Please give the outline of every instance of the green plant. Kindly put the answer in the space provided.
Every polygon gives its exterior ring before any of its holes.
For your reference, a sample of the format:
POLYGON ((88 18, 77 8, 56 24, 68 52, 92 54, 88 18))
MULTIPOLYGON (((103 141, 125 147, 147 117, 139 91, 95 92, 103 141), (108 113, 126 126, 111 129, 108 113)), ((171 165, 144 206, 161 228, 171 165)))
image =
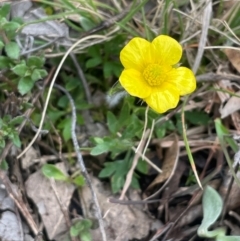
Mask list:
POLYGON ((56 166, 52 164, 44 164, 41 169, 43 174, 48 178, 52 178, 59 181, 64 181, 73 183, 79 187, 83 186, 85 183, 84 178, 83 176, 78 174, 73 176, 69 176, 65 174, 56 166))
POLYGON ((18 133, 15 129, 16 125, 22 122, 23 121, 23 117, 10 118, 12 117, 8 115, 6 115, 2 118, 0 118, 0 153, 2 152, 5 146, 7 140, 8 140, 12 141, 15 146, 20 148, 21 144, 18 133))
POLYGON ((13 19, 10 21, 7 20, 7 17, 10 11, 10 5, 5 3, 0 9, 0 50, 4 50, 6 56, 0 56, 0 70, 2 70, 6 79, 8 79, 8 81, 1 85, 9 90, 10 85, 12 90, 12 85, 17 85, 19 93, 23 95, 29 92, 33 87, 35 82, 43 77, 47 76, 47 72, 43 68, 45 61, 44 57, 36 56, 31 56, 27 59, 21 56, 21 50, 18 44, 16 43, 15 38, 17 34, 17 31, 21 25, 21 19, 13 19))
POLYGON ((92 221, 88 219, 84 219, 84 220, 77 221, 76 223, 71 226, 70 231, 70 235, 73 237, 78 237, 83 241, 90 241, 92 240, 91 236, 90 229, 92 226, 92 221))
POLYGON ((223 202, 221 197, 212 187, 208 186, 206 186, 204 192, 202 201, 203 209, 203 219, 201 224, 198 229, 198 235, 201 237, 212 238, 217 241, 236 241, 240 240, 240 236, 226 236, 226 229, 223 227, 215 229, 209 232, 209 228, 215 223, 222 211, 223 207, 223 202))

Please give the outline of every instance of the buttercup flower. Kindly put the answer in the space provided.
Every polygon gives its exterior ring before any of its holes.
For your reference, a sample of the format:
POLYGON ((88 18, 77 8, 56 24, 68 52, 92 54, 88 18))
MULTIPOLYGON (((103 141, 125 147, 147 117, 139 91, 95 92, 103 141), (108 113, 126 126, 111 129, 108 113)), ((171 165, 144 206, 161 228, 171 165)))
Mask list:
POLYGON ((124 69, 120 76, 119 80, 124 89, 131 95, 142 99, 154 110, 159 113, 163 113, 170 109, 175 108, 179 101, 180 96, 186 95, 194 91, 196 87, 196 80, 192 71, 185 67, 176 67, 181 58, 182 54, 182 47, 177 41, 170 37, 165 35, 160 35, 150 42, 142 38, 136 37, 131 40, 122 50, 120 54, 120 60, 124 67, 124 69))

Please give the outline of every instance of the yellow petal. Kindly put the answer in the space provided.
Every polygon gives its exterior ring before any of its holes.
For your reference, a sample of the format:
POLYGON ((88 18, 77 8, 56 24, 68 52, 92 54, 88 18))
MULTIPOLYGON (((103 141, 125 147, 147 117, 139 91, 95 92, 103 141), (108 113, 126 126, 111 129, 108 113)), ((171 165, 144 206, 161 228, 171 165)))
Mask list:
POLYGON ((150 49, 151 47, 151 43, 144 39, 143 38, 135 37, 124 47, 120 53, 120 58, 121 62, 125 68, 126 69, 135 69, 139 71, 142 71, 146 64, 150 62, 151 62, 151 53, 150 49))
POLYGON ((179 91, 181 96, 184 95, 192 93, 196 88, 196 80, 194 75, 192 71, 189 69, 185 67, 181 67, 174 69, 174 68, 167 74, 166 81, 173 84, 177 87, 179 91))
POLYGON ((182 48, 180 44, 174 39, 168 36, 164 35, 161 35, 157 37, 152 41, 152 45, 153 45, 155 50, 154 53, 155 62, 156 62, 159 64, 170 65, 174 65, 178 63, 181 58, 182 54, 182 48))
POLYGON ((131 95, 134 96, 141 98, 145 98, 149 96, 151 92, 151 88, 145 80, 140 72, 134 69, 126 69, 124 70, 123 70, 119 78, 119 80, 124 89, 131 95))
POLYGON ((150 95, 150 96, 144 99, 149 106, 154 110, 159 113, 163 113, 171 109, 176 107, 179 101, 179 92, 175 86, 171 84, 167 83, 164 83, 160 86, 162 87, 154 88, 154 89, 150 95))

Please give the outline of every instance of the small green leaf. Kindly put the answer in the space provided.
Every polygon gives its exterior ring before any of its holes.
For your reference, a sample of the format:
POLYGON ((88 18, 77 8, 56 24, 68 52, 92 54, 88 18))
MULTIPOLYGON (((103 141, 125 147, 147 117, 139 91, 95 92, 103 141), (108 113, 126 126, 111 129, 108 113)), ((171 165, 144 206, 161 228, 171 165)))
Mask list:
POLYGON ((4 44, 1 40, 0 43, 0 49, 1 51, 4 46, 4 44))
POLYGON ((30 77, 25 77, 21 78, 18 84, 18 89, 20 94, 23 95, 27 93, 33 88, 34 84, 34 83, 31 79, 30 77))
POLYGON ((70 235, 73 237, 77 237, 80 233, 80 232, 79 228, 75 225, 73 225, 72 227, 71 225, 70 231, 70 235))
POLYGON ((40 79, 41 79, 41 75, 38 69, 34 69, 31 75, 31 78, 34 82, 40 79))
MULTIPOLYGON (((201 224, 199 228, 198 229, 198 235, 201 237, 209 237, 211 234, 211 237, 217 236, 220 232, 216 230, 212 231, 208 231, 208 229, 211 225, 215 223, 222 211, 223 206, 223 202, 221 197, 217 192, 216 190, 209 186, 206 186, 204 192, 202 201, 203 209, 203 219, 201 224)), ((223 231, 220 230, 221 234, 223 231)))
POLYGON ((12 126, 14 126, 22 123, 25 118, 24 116, 16 116, 18 117, 14 117, 14 118, 10 120, 9 124, 12 126))
POLYGON ((43 164, 42 170, 43 174, 47 177, 50 178, 54 178, 55 180, 59 180, 66 181, 68 178, 61 170, 54 165, 50 164, 45 164, 44 166, 43 164))
POLYGON ((101 171, 98 176, 98 177, 103 178, 112 176, 115 171, 116 171, 116 167, 117 167, 114 163, 110 162, 105 162, 104 165, 105 166, 101 171))
POLYGON ((95 28, 95 24, 91 21, 90 20, 90 19, 84 17, 80 17, 80 23, 84 30, 87 31, 93 28, 94 26, 95 28))
POLYGON ((5 141, 1 136, 0 141, 0 147, 2 150, 5 146, 5 141))
POLYGON ((46 70, 44 69, 38 69, 38 71, 41 77, 41 79, 47 76, 48 74, 46 70))
POLYGON ((27 60, 27 66, 30 67, 42 68, 44 64, 45 60, 43 57, 34 56, 30 56, 27 60))
POLYGON ((3 30, 8 31, 16 31, 20 26, 20 24, 16 22, 8 22, 3 25, 3 30))
POLYGON ((21 143, 18 133, 14 133, 13 136, 13 138, 11 138, 13 142, 14 145, 19 148, 21 147, 21 143))
POLYGON ((16 45, 18 44, 14 42, 10 42, 5 45, 5 49, 7 56, 11 58, 12 59, 18 59, 20 54, 20 49, 18 45, 16 45))
POLYGON ((91 155, 96 156, 104 153, 109 151, 110 147, 109 143, 103 142, 105 143, 98 144, 96 147, 92 148, 91 152, 90 153, 91 155))
POLYGON ((92 68, 97 66, 102 63, 102 59, 99 57, 95 57, 93 58, 92 58, 88 60, 87 60, 86 64, 86 68, 92 68))
POLYGON ((85 182, 85 180, 83 176, 81 175, 77 176, 76 179, 75 177, 73 181, 77 186, 81 187, 84 186, 85 182))
POLYGON ((111 133, 116 134, 118 130, 118 121, 116 117, 112 112, 108 111, 107 114, 107 124, 109 129, 111 133))
POLYGON ((113 72, 113 64, 110 62, 105 62, 103 66, 103 70, 104 76, 106 78, 112 77, 111 76, 113 72))
POLYGON ((21 63, 23 64, 19 64, 12 68, 12 71, 17 75, 21 77, 24 77, 28 69, 28 68, 25 63, 21 63))
POLYGON ((11 62, 10 58, 4 56, 0 56, 0 69, 3 69, 9 67, 9 66, 11 62))
POLYGON ((117 175, 113 175, 113 177, 111 179, 111 186, 113 194, 114 194, 120 191, 123 186, 125 181, 125 177, 124 175, 120 175, 116 174, 117 175))
POLYGON ((148 172, 148 166, 147 162, 141 159, 140 159, 137 164, 137 165, 136 169, 140 172, 144 174, 147 174, 148 172))
POLYGON ((5 5, 1 6, 0 11, 0 17, 4 18, 8 17, 7 16, 10 12, 10 4, 3 4, 5 5))
POLYGON ((88 230, 83 230, 80 234, 81 241, 91 241, 92 240, 90 231, 88 230))

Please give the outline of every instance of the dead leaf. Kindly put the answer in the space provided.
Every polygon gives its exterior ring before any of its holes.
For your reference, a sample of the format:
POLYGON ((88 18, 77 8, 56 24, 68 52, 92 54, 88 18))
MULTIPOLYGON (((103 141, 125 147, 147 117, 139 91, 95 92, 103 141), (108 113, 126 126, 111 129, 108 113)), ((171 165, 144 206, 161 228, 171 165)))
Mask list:
POLYGON ((224 52, 227 56, 229 60, 236 70, 240 73, 240 48, 239 51, 232 49, 225 49, 224 52))
MULTIPOLYGON (((38 211, 41 217, 47 232, 49 239, 56 239, 56 237, 68 229, 64 217, 57 199, 53 190, 49 179, 44 176, 40 170, 30 175, 25 183, 27 195, 30 197, 38 208, 38 211)), ((57 181, 55 188, 61 201, 64 206, 65 210, 67 210, 75 187, 71 184, 65 182, 57 181)), ((66 173, 63 162, 55 165, 64 172, 66 173)))
MULTIPOLYGON (((221 118, 224 118, 230 115, 231 114, 232 114, 240 109, 240 97, 234 96, 230 97, 229 99, 222 109, 219 110, 221 115, 221 118)), ((236 92, 235 94, 240 96, 240 91, 236 92)))
POLYGON ((147 190, 148 190, 157 185, 163 182, 173 175, 174 172, 176 167, 179 155, 179 149, 178 138, 176 134, 174 137, 174 140, 172 144, 168 150, 167 150, 163 163, 162 169, 162 173, 160 173, 148 187, 147 190))
MULTIPOLYGON (((155 220, 150 217, 143 211, 143 207, 138 205, 132 206, 125 206, 112 203, 108 203, 108 198, 112 196, 111 192, 109 187, 104 186, 97 178, 92 177, 92 184, 97 195, 97 196, 101 210, 104 216, 105 228, 106 233, 108 241, 117 241, 141 239, 147 236, 154 225, 158 227, 160 226, 159 220, 155 220)), ((84 186, 81 192, 81 200, 83 212, 85 214, 90 218, 95 218, 93 207, 92 196, 88 186, 84 186)), ((91 230, 92 234, 92 240, 98 240, 101 235, 98 228, 95 230, 91 230)), ((128 193, 132 194, 131 199, 138 200, 140 199, 139 194, 135 191, 132 190, 128 193)))

